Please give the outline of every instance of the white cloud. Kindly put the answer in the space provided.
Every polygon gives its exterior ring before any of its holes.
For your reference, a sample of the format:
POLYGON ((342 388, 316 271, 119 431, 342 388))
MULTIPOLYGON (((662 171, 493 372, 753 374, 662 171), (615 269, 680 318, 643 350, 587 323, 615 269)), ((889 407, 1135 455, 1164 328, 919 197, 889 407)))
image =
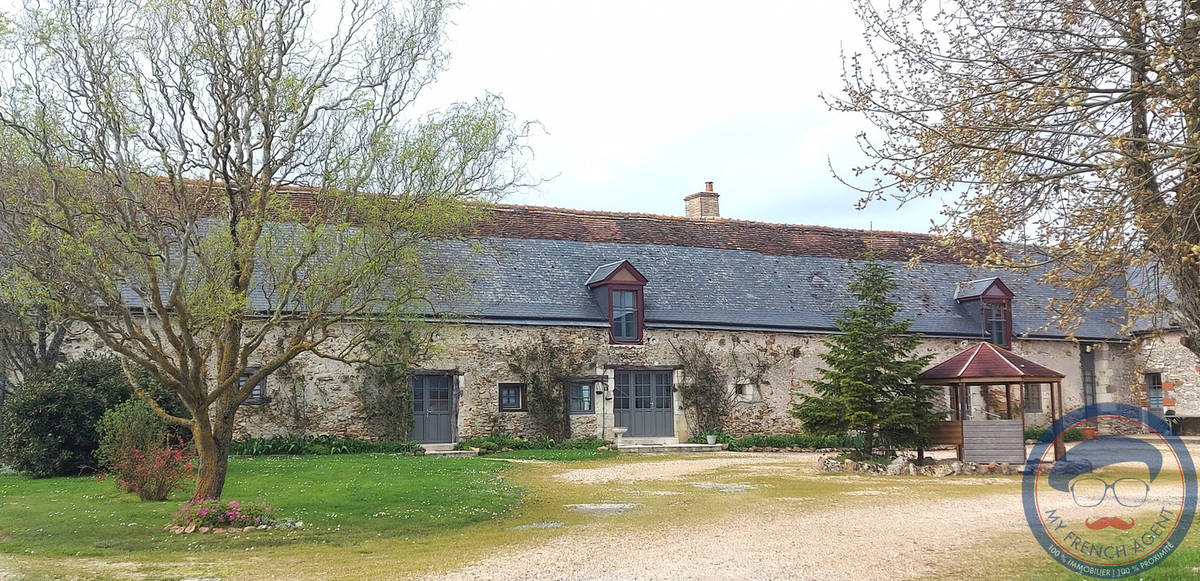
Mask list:
POLYGON ((859 195, 831 177, 827 159, 844 175, 863 160, 853 136, 864 128, 862 119, 829 111, 818 95, 839 90, 842 46, 855 46, 862 31, 847 5, 839 2, 567 2, 547 0, 472 1, 456 12, 449 34, 450 68, 421 102, 426 106, 470 98, 487 91, 501 93, 518 116, 541 121, 548 133, 533 140, 536 157, 529 166, 537 177, 558 176, 538 190, 514 196, 508 201, 589 209, 682 214, 682 198, 712 179, 722 194, 722 214, 728 217, 837 226, 924 231, 939 208, 937 201, 925 201, 897 210, 895 203, 876 203, 863 213, 852 209, 859 195))

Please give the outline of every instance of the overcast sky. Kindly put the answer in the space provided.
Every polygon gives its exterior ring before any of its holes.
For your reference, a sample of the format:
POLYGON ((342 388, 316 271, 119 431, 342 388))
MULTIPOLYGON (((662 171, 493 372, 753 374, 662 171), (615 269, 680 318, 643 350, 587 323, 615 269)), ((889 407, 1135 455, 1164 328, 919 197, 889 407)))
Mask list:
POLYGON ((684 197, 714 180, 724 217, 847 227, 926 231, 940 206, 938 200, 898 207, 895 203, 875 203, 865 211, 854 210, 857 194, 831 177, 829 165, 846 175, 862 159, 854 140, 864 121, 852 115, 829 112, 818 95, 840 90, 841 48, 852 50, 862 32, 845 2, 723 1, 644 1, 566 2, 559 0, 469 0, 454 15, 447 46, 453 55, 447 70, 423 100, 424 104, 465 100, 489 91, 501 94, 520 119, 540 121, 545 131, 532 141, 535 157, 528 166, 535 178, 553 178, 536 190, 509 197, 508 202, 576 208, 682 215, 684 197))

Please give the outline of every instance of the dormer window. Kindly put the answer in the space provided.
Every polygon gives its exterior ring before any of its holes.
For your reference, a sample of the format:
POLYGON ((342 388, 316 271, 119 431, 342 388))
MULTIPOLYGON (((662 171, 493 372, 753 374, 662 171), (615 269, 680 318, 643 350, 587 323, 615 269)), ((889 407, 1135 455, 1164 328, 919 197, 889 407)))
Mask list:
POLYGON ((1009 302, 996 302, 992 303, 984 303, 983 307, 985 327, 985 333, 987 340, 993 344, 1007 348, 1011 345, 1009 338, 1009 329, 1011 325, 1010 306, 1009 302))
POLYGON ((1014 295, 999 278, 989 278, 959 283, 954 299, 968 309, 967 316, 981 318, 981 334, 990 343, 1006 348, 1011 348, 1012 332, 1012 310, 1011 305, 1014 295), (973 313, 974 308, 980 309, 973 313))
POLYGON ((624 342, 635 342, 639 340, 638 307, 640 290, 617 290, 612 291, 612 336, 615 341, 624 342))
POLYGON ((610 329, 610 340, 614 343, 636 344, 642 342, 644 322, 644 299, 643 290, 648 280, 627 261, 623 260, 599 266, 586 283, 607 321, 610 329))

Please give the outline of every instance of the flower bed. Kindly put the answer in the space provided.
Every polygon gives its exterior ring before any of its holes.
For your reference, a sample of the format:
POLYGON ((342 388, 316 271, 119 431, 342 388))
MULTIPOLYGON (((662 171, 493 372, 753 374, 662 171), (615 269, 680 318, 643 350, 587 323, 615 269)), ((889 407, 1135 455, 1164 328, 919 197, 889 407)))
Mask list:
POLYGON ((229 501, 208 499, 204 500, 193 500, 180 505, 180 509, 172 518, 171 528, 172 532, 182 533, 236 530, 250 530, 256 528, 265 528, 277 522, 275 510, 265 503, 247 504, 235 500, 229 501))

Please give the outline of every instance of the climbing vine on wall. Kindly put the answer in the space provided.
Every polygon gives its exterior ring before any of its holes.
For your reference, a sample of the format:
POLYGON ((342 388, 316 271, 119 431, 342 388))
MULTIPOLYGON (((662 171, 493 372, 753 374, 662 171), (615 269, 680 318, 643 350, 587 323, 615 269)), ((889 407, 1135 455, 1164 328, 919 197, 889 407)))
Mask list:
POLYGON ((315 400, 324 400, 326 393, 324 387, 315 382, 308 385, 298 363, 294 360, 281 366, 271 374, 267 387, 268 402, 261 409, 267 421, 283 426, 292 434, 307 435, 326 417, 321 407, 315 400))
POLYGON ((364 411, 364 417, 368 433, 379 439, 399 441, 410 439, 413 425, 412 397, 408 377, 408 368, 404 365, 392 363, 380 365, 367 365, 364 370, 362 383, 357 392, 364 411))
MULTIPOLYGON (((250 414, 261 421, 281 427, 291 434, 300 435, 307 435, 323 423, 328 416, 328 407, 320 404, 327 399, 327 389, 318 382, 313 381, 303 373, 305 362, 301 359, 294 359, 282 365, 270 374, 265 384, 266 399, 259 405, 245 406, 242 413, 250 414)), ((276 341, 276 348, 281 350, 286 346, 281 338, 276 341)))
POLYGON ((543 435, 559 441, 571 437, 566 387, 571 377, 581 376, 593 368, 596 353, 594 348, 542 334, 537 340, 514 348, 508 351, 509 368, 526 386, 527 407, 529 416, 535 427, 543 435))
POLYGON ((716 357, 699 342, 695 341, 671 342, 681 367, 682 379, 678 387, 679 396, 689 423, 694 433, 709 434, 723 432, 734 402, 734 394, 729 388, 729 378, 727 373, 718 363, 716 357))
POLYGON ((732 388, 732 382, 758 387, 767 383, 766 376, 770 369, 783 357, 774 351, 750 348, 738 350, 737 344, 731 349, 725 362, 702 342, 695 339, 671 343, 680 364, 682 379, 678 388, 680 399, 689 423, 694 433, 705 434, 723 433, 738 396, 732 388))
POLYGON ((401 441, 411 439, 414 421, 409 372, 413 364, 428 355, 434 346, 436 326, 413 323, 405 328, 403 332, 376 334, 364 348, 371 354, 362 369, 362 381, 355 392, 362 406, 366 430, 373 437, 385 440, 401 441))

